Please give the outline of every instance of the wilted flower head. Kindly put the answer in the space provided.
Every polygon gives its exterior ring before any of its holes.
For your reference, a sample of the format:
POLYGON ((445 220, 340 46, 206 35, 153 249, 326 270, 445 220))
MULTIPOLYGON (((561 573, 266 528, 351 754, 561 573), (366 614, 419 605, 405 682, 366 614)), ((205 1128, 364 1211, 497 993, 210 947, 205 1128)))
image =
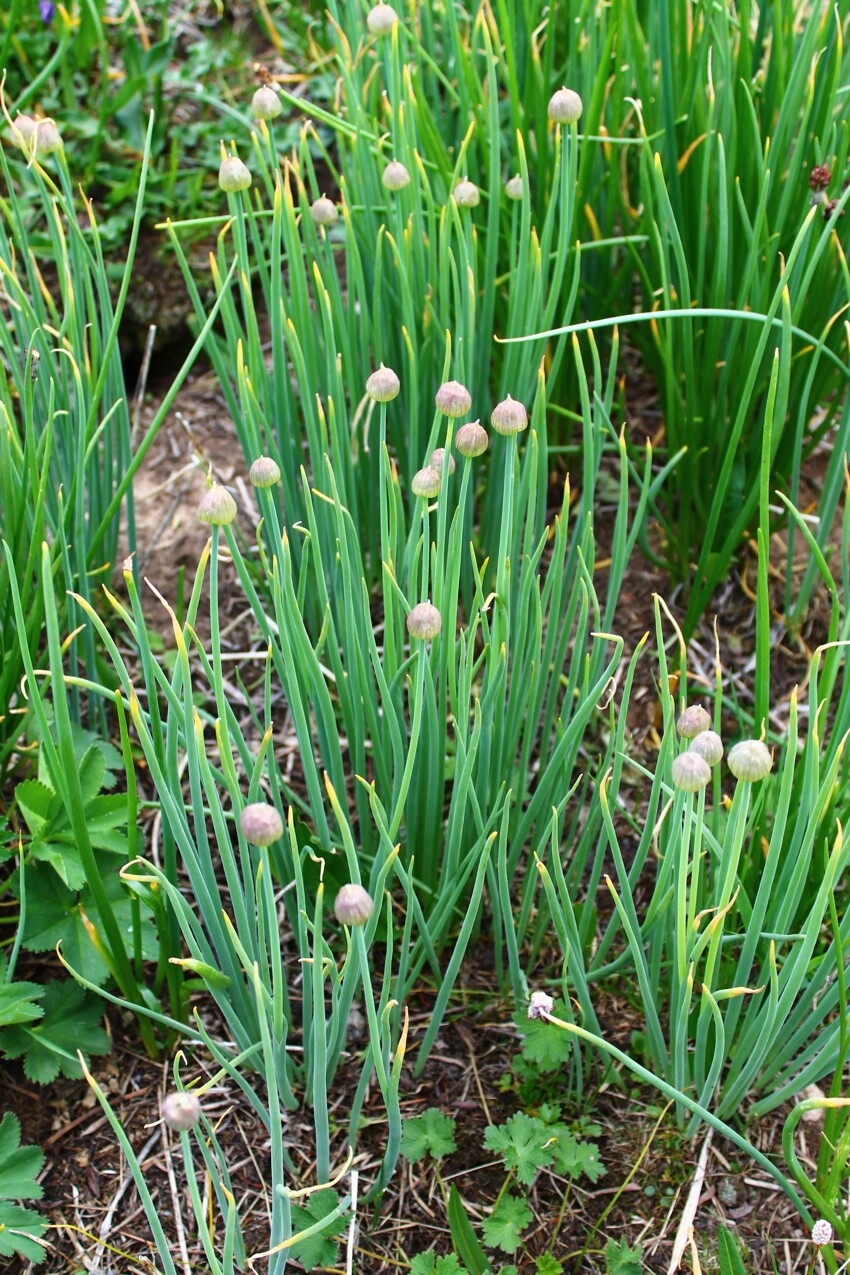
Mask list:
POLYGON ((745 740, 737 743, 730 750, 728 756, 729 768, 735 778, 744 782, 757 782, 763 779, 769 774, 772 767, 772 755, 764 742, 759 740, 745 740))
POLYGON ((539 1019, 544 1017, 544 1015, 551 1015, 554 1009, 554 1002, 553 998, 543 991, 535 991, 531 994, 527 1013, 528 1019, 539 1019))
POLYGON ((254 487, 261 488, 270 488, 280 481, 281 475, 279 466, 271 457, 261 456, 252 462, 249 471, 249 480, 254 487))
POLYGON ((677 730, 682 737, 692 739, 711 727, 711 717, 703 706, 698 704, 687 707, 681 714, 677 723, 677 730))
MULTIPOLYGON (((437 448, 432 453, 429 462, 429 466, 435 470, 441 475, 446 457, 446 452, 444 448, 437 448)), ((453 456, 448 452, 448 470, 450 474, 455 472, 456 464, 453 456)))
POLYGON ((209 525, 218 526, 227 525, 233 522, 237 514, 237 507, 234 498, 226 488, 214 483, 204 494, 197 509, 197 519, 209 525))
POLYGON ((331 200, 325 196, 321 196, 312 203, 310 209, 312 220, 316 226, 330 226, 338 220, 338 211, 335 204, 331 200))
POLYGON ((388 191, 395 192, 407 186, 411 180, 410 174, 403 163, 393 160, 385 168, 382 175, 382 184, 388 191))
POLYGON ((252 177, 248 167, 236 156, 231 154, 222 159, 219 171, 219 187, 226 193, 236 193, 248 189, 252 182, 252 177))
POLYGON ((827 1245, 832 1242, 834 1232, 831 1224, 826 1219, 819 1219, 813 1224, 811 1235, 812 1243, 819 1247, 827 1245))
POLYGON ((463 179, 454 188, 452 193, 456 203, 460 207, 476 207, 480 202, 480 193, 478 187, 468 179, 463 179))
POLYGON ((378 369, 367 378, 366 385, 366 393, 375 401, 381 403, 393 400, 400 393, 400 382, 398 377, 392 369, 385 367, 382 362, 378 369))
POLYGON ((491 415, 491 424, 494 430, 503 435, 512 435, 518 433, 528 427, 528 416, 524 405, 508 395, 506 399, 496 405, 491 415))
POLYGON ((724 749, 720 736, 712 730, 708 729, 698 734, 692 741, 688 751, 702 756, 710 767, 717 765, 723 757, 724 749))
POLYGON ((524 184, 522 178, 517 174, 506 181, 504 189, 507 197, 512 200, 517 201, 522 199, 524 192, 524 184))
POLYGON ((440 633, 442 625, 442 618, 438 609, 429 602, 423 602, 414 606, 408 615, 406 623, 408 631, 412 637, 422 640, 428 640, 434 638, 440 633))
POLYGON ((201 1106, 199 1100, 195 1094, 183 1091, 178 1091, 166 1095, 161 1106, 161 1116, 167 1127, 176 1131, 186 1131, 192 1128, 198 1123, 201 1113, 201 1106))
POLYGON ((706 760, 696 752, 688 750, 675 758, 672 764, 672 778, 674 786, 684 792, 697 792, 704 788, 710 780, 711 776, 710 768, 706 760))
POLYGON ((369 12, 366 19, 367 29, 373 35, 385 35, 390 33, 399 20, 396 11, 388 3, 377 3, 369 12))
POLYGON ((373 900, 366 890, 359 884, 350 883, 342 886, 337 894, 334 905, 334 911, 338 921, 350 927, 364 924, 372 914, 374 907, 373 900))
POLYGON ((565 123, 570 124, 578 121, 582 113, 583 105, 580 96, 574 91, 563 86, 553 94, 548 105, 548 113, 549 119, 557 123, 565 123))
POLYGON ((468 458, 475 458, 483 454, 489 446, 489 437, 485 429, 481 426, 479 421, 474 421, 460 427, 455 437, 455 447, 460 454, 468 458))
POLYGON ((254 119, 265 120, 273 119, 281 114, 283 107, 279 96, 270 85, 261 85, 255 92, 252 99, 251 112, 254 119))
POLYGON ((240 813, 240 827, 247 841, 251 844, 262 847, 271 845, 282 837, 284 828, 281 816, 275 807, 265 802, 255 802, 245 806, 240 813))
POLYGON ((439 389, 435 397, 436 406, 439 411, 450 418, 457 418, 467 413, 471 406, 471 396, 466 387, 456 381, 450 381, 443 384, 439 389))
POLYGON ((414 495, 428 499, 435 498, 439 494, 441 487, 441 474, 429 464, 415 473, 411 481, 411 489, 414 495))
POLYGON ((815 191, 821 191, 828 187, 832 178, 831 171, 827 165, 815 165, 812 169, 809 178, 808 183, 811 189, 815 191))

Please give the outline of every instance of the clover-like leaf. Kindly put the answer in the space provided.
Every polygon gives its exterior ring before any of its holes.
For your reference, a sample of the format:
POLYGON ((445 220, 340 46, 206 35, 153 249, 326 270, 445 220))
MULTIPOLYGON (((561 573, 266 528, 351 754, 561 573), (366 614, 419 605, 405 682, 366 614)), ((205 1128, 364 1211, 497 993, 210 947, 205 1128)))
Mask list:
POLYGON ((497 1126, 488 1126, 485 1132, 484 1146, 500 1155, 507 1169, 514 1171, 520 1184, 527 1186, 532 1185, 540 1168, 550 1165, 553 1159, 553 1150, 550 1144, 553 1140, 553 1132, 540 1120, 520 1112, 511 1117, 504 1124, 497 1126))
POLYGON ((515 1253, 521 1242, 522 1231, 532 1222, 533 1214, 526 1202, 520 1198, 506 1193, 499 1202, 490 1217, 483 1221, 482 1227, 485 1243, 491 1247, 497 1247, 511 1254, 515 1253))
POLYGON ((616 1242, 613 1238, 608 1241, 605 1252, 606 1275, 642 1275, 643 1269, 641 1259, 642 1254, 640 1248, 633 1248, 624 1240, 616 1242))
POLYGON ((52 1082, 61 1071, 64 1076, 78 1078, 82 1075, 76 1051, 81 1050, 85 1056, 110 1052, 111 1043, 102 1026, 102 1005, 97 999, 89 998, 85 990, 72 980, 51 982, 44 990, 43 1006, 44 1016, 39 1022, 6 1028, 0 1038, 0 1048, 8 1058, 24 1057, 24 1071, 32 1082, 43 1084, 52 1082))
MULTIPOLYGON (((317 1267, 335 1266, 337 1262, 339 1247, 336 1239, 347 1228, 348 1220, 344 1217, 337 1217, 329 1221, 326 1227, 292 1245, 290 1251, 292 1256, 309 1271, 317 1267)), ((293 1204, 291 1209, 293 1233, 299 1232, 329 1217, 339 1207, 339 1197, 333 1189, 327 1188, 312 1193, 308 1196, 304 1205, 293 1204)))
POLYGON ((457 1149, 454 1138, 455 1120, 435 1108, 429 1108, 419 1116, 404 1119, 401 1147, 401 1154, 415 1164, 429 1154, 436 1159, 453 1153, 457 1149))

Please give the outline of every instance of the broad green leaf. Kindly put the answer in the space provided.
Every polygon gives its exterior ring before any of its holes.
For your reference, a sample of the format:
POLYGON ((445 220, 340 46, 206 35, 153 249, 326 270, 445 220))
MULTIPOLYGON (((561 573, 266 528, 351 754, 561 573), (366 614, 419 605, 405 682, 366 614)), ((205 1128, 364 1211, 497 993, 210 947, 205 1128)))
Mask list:
POLYGON ((600 1159, 597 1145, 591 1142, 580 1141, 564 1126, 553 1126, 550 1133, 557 1139, 553 1145, 553 1163, 556 1171, 574 1179, 584 1174, 591 1182, 596 1182, 604 1175, 605 1171, 600 1159))
POLYGON ((102 1026, 102 1005, 97 999, 89 997, 83 988, 71 979, 47 984, 43 1002, 44 1018, 35 1025, 13 1027, 6 1030, 0 1038, 0 1046, 8 1058, 23 1057, 26 1076, 35 1083, 44 1084, 52 1082, 60 1072, 67 1077, 77 1078, 82 1075, 76 1051, 81 1050, 84 1056, 108 1053, 112 1045, 102 1026))
POLYGON ((552 1131, 539 1119, 520 1112, 511 1117, 504 1124, 497 1126, 487 1126, 483 1145, 501 1156, 507 1169, 515 1171, 518 1183, 527 1186, 532 1185, 540 1168, 550 1165, 553 1159, 553 1149, 549 1144, 553 1139, 552 1131))
POLYGON ((11 982, 13 983, 0 985, 0 1028, 36 1020, 42 1016, 44 1010, 35 1002, 44 995, 44 989, 41 985, 29 982, 11 982))
POLYGON ((718 1231, 717 1240, 717 1247, 720 1275, 744 1275, 746 1270, 738 1243, 731 1231, 726 1226, 721 1225, 718 1231))
POLYGON ((626 1241, 617 1241, 609 1239, 605 1252, 606 1275, 640 1275, 643 1269, 641 1259, 641 1249, 630 1247, 626 1241))
POLYGON ((40 1237, 48 1228, 48 1222, 35 1211, 16 1205, 0 1201, 0 1257, 11 1257, 18 1254, 27 1260, 37 1264, 45 1260, 48 1251, 32 1237, 40 1237))
POLYGON ((466 1267, 462 1266, 455 1255, 437 1256, 431 1249, 426 1252, 412 1257, 410 1268, 411 1275, 470 1275, 466 1267))
MULTIPOLYGON (((291 1247, 291 1255, 302 1263, 306 1270, 335 1265, 337 1261, 339 1248, 337 1239, 346 1229, 349 1223, 345 1217, 338 1217, 328 1224, 328 1229, 305 1238, 291 1247)), ((339 1198, 333 1189, 324 1189, 313 1193, 308 1197, 306 1205, 292 1205, 292 1221, 293 1233, 305 1229, 331 1214, 339 1206, 339 1198)))
POLYGON ((450 1192, 447 1213, 454 1247, 471 1275, 492 1275, 492 1268, 474 1232, 456 1186, 452 1184, 450 1192))
POLYGON ((506 1193, 501 1199, 490 1217, 485 1219, 481 1225, 485 1241, 490 1247, 497 1247, 508 1253, 515 1253, 521 1242, 521 1234, 533 1219, 532 1211, 523 1199, 506 1193))
MULTIPOLYGON (((518 1019, 523 1036, 521 1051, 523 1057, 529 1062, 534 1064, 542 1074, 558 1070, 569 1059, 572 1048, 572 1039, 569 1033, 541 1020, 531 1020, 525 1019, 518 1019)), ((555 1013, 561 1015, 566 1011, 562 1002, 556 1002, 555 1013)))
POLYGON ((420 1116, 404 1119, 401 1147, 401 1154, 414 1163, 420 1161, 428 1154, 437 1159, 453 1153, 456 1149, 456 1144, 454 1139, 455 1121, 435 1108, 429 1108, 420 1116))
POLYGON ((36 780, 24 780, 15 787, 15 801, 25 821, 30 834, 35 837, 41 834, 45 828, 49 827, 62 810, 61 799, 46 785, 36 780))
POLYGON ((39 1199, 43 1193, 41 1185, 35 1180, 43 1165, 43 1154, 37 1146, 20 1146, 21 1127, 18 1119, 13 1113, 6 1113, 0 1124, 0 1200, 39 1199))
POLYGON ((564 1268, 562 1263, 550 1252, 546 1252, 535 1259, 535 1267, 536 1275, 564 1275, 564 1268))

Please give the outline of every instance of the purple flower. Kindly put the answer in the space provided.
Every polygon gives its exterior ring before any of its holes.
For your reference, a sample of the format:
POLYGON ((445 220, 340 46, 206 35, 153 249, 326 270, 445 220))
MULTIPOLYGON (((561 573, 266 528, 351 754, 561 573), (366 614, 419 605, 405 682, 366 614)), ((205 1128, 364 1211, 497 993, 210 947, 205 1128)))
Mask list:
POLYGON ((47 26, 51 25, 55 14, 55 4, 50 0, 39 0, 39 10, 43 23, 47 26))

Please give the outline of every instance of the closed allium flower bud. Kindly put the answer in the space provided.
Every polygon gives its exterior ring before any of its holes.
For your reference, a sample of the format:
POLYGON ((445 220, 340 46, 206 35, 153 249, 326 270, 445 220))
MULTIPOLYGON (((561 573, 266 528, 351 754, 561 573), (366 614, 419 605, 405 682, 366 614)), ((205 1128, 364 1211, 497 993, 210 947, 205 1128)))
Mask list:
POLYGON ((691 740, 711 727, 711 717, 702 705, 691 705, 682 712, 677 723, 677 729, 680 736, 691 740))
POLYGON ((54 121, 48 117, 37 121, 31 137, 30 147, 36 155, 41 154, 50 154, 60 151, 63 145, 60 133, 54 121))
POLYGON ((204 494, 197 509, 197 516, 200 521, 213 526, 220 526, 227 525, 233 522, 237 513, 237 507, 233 496, 223 487, 214 483, 204 494))
POLYGON ((24 113, 18 113, 12 123, 12 139, 17 145, 21 145, 28 148, 37 125, 36 119, 24 113))
POLYGON ((429 602, 422 602, 413 607, 407 617, 407 628, 410 635, 415 638, 422 640, 428 640, 434 638, 440 633, 442 625, 442 618, 439 611, 429 602))
POLYGON ((704 758, 710 767, 716 766, 723 757, 724 749, 720 736, 712 730, 708 729, 697 735, 693 740, 688 751, 695 753, 704 758))
POLYGON ((554 1009, 554 1003, 553 998, 543 991, 533 991, 530 997, 527 1015, 529 1019, 539 1019, 552 1014, 554 1009))
POLYGON ((456 185, 452 193, 456 203, 460 207, 476 207, 480 202, 480 193, 476 185, 467 179, 464 179, 456 185))
POLYGON ((342 886, 337 894, 334 905, 334 911, 337 919, 340 923, 350 927, 364 924, 371 917, 374 907, 373 900, 366 890, 360 885, 351 883, 342 886))
POLYGON ((580 96, 573 90, 563 87, 553 94, 548 105, 548 116, 553 122, 570 124, 578 121, 582 113, 583 105, 580 96))
POLYGON ((472 402, 470 393, 463 385, 456 381, 450 381, 443 384, 436 393, 435 400, 437 409, 443 414, 451 418, 458 418, 466 414, 469 410, 472 402))
MULTIPOLYGON (((446 452, 444 448, 437 448, 432 452, 429 463, 430 467, 442 474, 444 464, 446 456, 446 452)), ((455 472, 456 464, 453 457, 450 452, 448 455, 448 469, 450 474, 455 472)))
POLYGON ((690 749, 675 758, 672 764, 672 778, 674 786, 683 792, 698 792, 707 785, 711 777, 710 767, 704 758, 690 749))
POLYGON ((200 1102, 195 1094, 188 1092, 174 1092, 165 1096, 161 1106, 161 1116, 167 1127, 175 1131, 188 1131, 198 1123, 201 1113, 200 1102))
POLYGON ((414 495, 428 499, 432 499, 439 494, 441 487, 441 475, 436 469, 429 465, 416 472, 411 481, 411 489, 414 495))
POLYGON ((273 88, 268 85, 262 85, 255 92, 252 99, 251 111, 253 118, 260 120, 267 120, 276 118, 283 110, 280 98, 273 88))
POLYGON ((460 454, 468 458, 475 458, 483 454, 489 446, 489 437, 485 429, 476 420, 460 427, 455 437, 455 447, 460 454))
POLYGON ((770 751, 764 742, 759 740, 745 740, 737 743, 730 750, 728 756, 729 768, 735 778, 744 782, 757 782, 763 779, 769 774, 772 767, 772 757, 770 751))
POLYGON ((399 19, 396 12, 391 5, 384 3, 377 3, 369 12, 366 19, 367 29, 371 34, 380 36, 390 34, 399 19))
POLYGON ((375 402, 384 403, 393 400, 400 393, 400 382, 398 377, 392 369, 385 367, 382 362, 379 368, 369 376, 366 382, 366 392, 375 402))
POLYGON ((834 1232, 831 1224, 826 1219, 819 1219, 813 1224, 811 1235, 812 1243, 819 1247, 827 1245, 832 1242, 834 1232))
POLYGON ((517 201, 522 199, 524 192, 524 184, 522 178, 517 174, 506 182, 504 187, 506 196, 512 200, 517 201))
POLYGON ((284 830, 281 815, 275 807, 264 802, 254 802, 244 807, 240 813, 240 826, 244 836, 249 843, 257 846, 264 847, 272 844, 281 838, 284 830))
POLYGON ((269 488, 275 485, 280 481, 281 475, 279 467, 272 458, 260 455, 251 465, 249 471, 249 480, 255 488, 269 488))
POLYGON ((393 160, 385 168, 382 175, 382 184, 388 191, 395 192, 407 186, 411 180, 410 174, 403 163, 393 160))
POLYGON ((248 168, 237 156, 228 155, 222 160, 219 171, 219 187, 226 193, 235 193, 246 190, 251 186, 252 177, 248 168))
POLYGON ((528 422, 528 416, 524 405, 508 395, 506 399, 496 405, 491 415, 491 424, 494 430, 503 435, 512 435, 518 433, 527 428, 528 422))
POLYGON ((313 221, 316 226, 330 226, 338 220, 338 211, 334 203, 325 196, 321 196, 312 203, 310 210, 313 221))

